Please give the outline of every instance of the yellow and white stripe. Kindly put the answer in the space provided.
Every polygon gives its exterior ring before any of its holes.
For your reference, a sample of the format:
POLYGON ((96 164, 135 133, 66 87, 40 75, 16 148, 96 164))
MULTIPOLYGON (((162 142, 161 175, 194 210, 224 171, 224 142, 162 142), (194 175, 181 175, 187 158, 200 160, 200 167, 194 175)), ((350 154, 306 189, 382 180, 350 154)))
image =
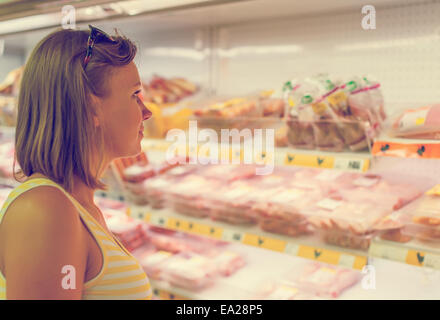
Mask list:
MULTIPOLYGON (((59 185, 49 179, 40 178, 27 181, 13 190, 4 204, 0 213, 0 223, 8 207, 14 199, 24 192, 38 186, 47 185, 56 187, 66 194, 66 195, 74 204, 78 210, 82 219, 92 234, 100 248, 103 255, 103 267, 99 274, 94 278, 84 284, 83 295, 84 300, 130 300, 135 299, 148 300, 152 298, 152 291, 150 285, 149 280, 138 261, 129 253, 117 239, 107 233, 105 229, 97 223, 95 219, 69 194, 59 185)), ((0 271, 0 300, 6 300, 6 280, 0 271)))

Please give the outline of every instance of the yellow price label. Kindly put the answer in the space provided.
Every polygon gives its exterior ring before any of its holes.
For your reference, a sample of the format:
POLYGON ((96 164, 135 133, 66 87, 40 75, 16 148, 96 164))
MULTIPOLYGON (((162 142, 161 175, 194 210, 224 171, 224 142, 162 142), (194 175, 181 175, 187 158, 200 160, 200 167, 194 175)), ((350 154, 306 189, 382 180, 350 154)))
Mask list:
POLYGON ((294 99, 293 101, 292 97, 288 97, 288 104, 290 107, 294 107, 295 106, 294 99))
POLYGON ((328 96, 327 101, 328 99, 329 103, 333 105, 334 106, 339 106, 343 105, 346 106, 347 104, 347 98, 346 94, 342 91, 338 91, 340 92, 333 93, 332 95, 328 96))
POLYGON ((422 125, 424 124, 426 119, 422 117, 418 118, 416 120, 416 125, 422 125))
POLYGON ((188 231, 188 228, 189 222, 188 222, 184 220, 172 218, 169 218, 166 225, 167 227, 168 228, 181 231, 188 231))
POLYGON ((423 266, 424 264, 425 257, 426 253, 421 251, 412 250, 408 250, 408 251, 405 262, 408 264, 418 266, 423 266))
POLYGON ((298 256, 309 259, 336 265, 339 263, 339 258, 340 260, 341 253, 329 250, 318 248, 306 246, 300 246, 299 250, 298 251, 298 256))
POLYGON ((251 234, 245 234, 242 243, 245 244, 257 247, 280 252, 284 252, 285 248, 286 248, 287 242, 285 241, 257 235, 251 234))
POLYGON ((151 213, 147 212, 148 213, 143 213, 142 216, 144 217, 141 217, 143 221, 148 222, 150 222, 151 218, 151 213))
POLYGON ((440 184, 439 184, 435 186, 431 189, 426 192, 426 195, 438 195, 436 196, 440 195, 440 184))
POLYGON ((317 103, 312 104, 313 111, 317 114, 319 115, 323 114, 326 110, 327 109, 327 105, 325 103, 321 102, 317 103))
POLYGON ((324 168, 329 169, 333 169, 335 161, 334 157, 328 156, 321 156, 301 154, 295 154, 287 153, 284 161, 286 165, 304 166, 309 167, 324 168))

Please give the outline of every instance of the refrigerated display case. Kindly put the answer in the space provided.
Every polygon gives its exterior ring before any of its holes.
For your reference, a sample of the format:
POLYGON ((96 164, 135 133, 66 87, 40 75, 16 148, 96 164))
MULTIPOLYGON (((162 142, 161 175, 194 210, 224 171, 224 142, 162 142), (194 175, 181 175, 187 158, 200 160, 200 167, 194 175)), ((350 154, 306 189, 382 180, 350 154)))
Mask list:
MULTIPOLYGON (((126 201, 122 216, 108 218, 116 233, 139 258, 153 280, 157 295, 166 298, 217 299, 300 299, 329 298, 322 288, 330 289, 330 298, 351 299, 439 299, 440 252, 436 194, 424 194, 440 181, 440 144, 435 134, 411 139, 387 135, 397 114, 401 114, 400 123, 415 121, 415 127, 427 124, 423 109, 415 116, 405 111, 440 102, 438 21, 440 1, 369 1, 376 9, 377 29, 363 29, 361 7, 357 1, 317 1, 256 0, 251 1, 196 1, 189 7, 163 7, 159 13, 150 8, 120 8, 119 19, 106 20, 115 9, 105 15, 81 14, 88 1, 81 4, 77 26, 83 28, 89 21, 108 31, 115 27, 138 42, 140 50, 136 60, 150 98, 170 122, 156 123, 157 139, 145 138, 141 143, 150 161, 160 166, 171 143, 163 138, 169 128, 186 128, 171 117, 185 108, 181 121, 198 120, 201 129, 277 129, 278 144, 273 150, 264 149, 257 156, 262 164, 274 164, 274 173, 268 176, 254 176, 239 166, 209 171, 210 167, 182 165, 164 172, 145 166, 127 168, 125 183, 115 165, 111 172, 112 189, 97 195, 126 201), (179 247, 191 247, 182 235, 170 240, 156 235, 154 248, 144 228, 145 223, 182 234, 199 236, 199 242, 214 240, 229 243, 231 253, 218 254, 219 261, 231 262, 237 270, 214 276, 193 272, 201 269, 208 271, 206 257, 177 253, 179 247), (308 101, 295 84, 320 74, 328 74, 336 86, 308 101), (361 279, 371 267, 375 269, 378 290, 364 289, 361 279), (308 278, 286 281, 285 274, 298 274, 309 270, 308 278), (184 78, 189 86, 186 91, 167 80, 184 78), (348 280, 339 278, 342 269, 354 276, 348 280), (127 215, 140 220, 142 224, 127 221, 127 215), (198 89, 204 96, 191 95, 198 89), (141 13, 129 15, 128 9, 141 13), (257 93, 250 100, 249 93, 257 93), (237 256, 244 257, 245 265, 237 256)), ((38 40, 52 30, 57 23, 39 30, 4 31, 5 50, 1 59, 15 58, 23 63, 38 40)), ((1 141, 0 174, 5 184, 10 181, 11 141, 1 141)), ((238 145, 238 155, 234 156, 229 145, 231 158, 243 159, 243 145, 238 145)), ((10 71, 0 62, 3 75, 21 65, 12 66, 10 71)), ((181 156, 188 157, 190 152, 186 145, 181 156)), ((5 118, 2 123, 13 125, 11 117, 5 118)), ((104 8, 107 4, 88 3, 104 8)), ((11 100, 11 85, 6 93, 11 100)))

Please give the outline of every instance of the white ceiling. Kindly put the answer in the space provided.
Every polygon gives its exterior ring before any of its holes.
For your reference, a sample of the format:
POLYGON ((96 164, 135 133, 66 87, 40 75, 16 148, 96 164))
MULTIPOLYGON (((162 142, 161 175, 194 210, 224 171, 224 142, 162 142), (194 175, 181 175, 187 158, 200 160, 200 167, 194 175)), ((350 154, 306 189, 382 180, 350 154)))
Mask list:
MULTIPOLYGON (((380 9, 392 6, 406 6, 414 3, 439 1, 437 0, 343 0, 243 0, 235 2, 227 1, 226 3, 198 8, 192 8, 175 11, 165 11, 113 20, 102 20, 93 22, 94 24, 111 31, 115 26, 128 36, 137 37, 160 33, 167 30, 191 28, 205 26, 238 24, 255 20, 266 20, 290 17, 295 18, 308 15, 317 15, 356 11, 361 15, 362 6, 367 4, 376 6, 376 14, 380 14, 380 9)), ((52 30, 53 28, 43 30, 18 34, 5 37, 7 46, 25 48, 34 45, 36 41, 52 30)), ((86 22, 83 25, 79 24, 80 27, 86 27, 86 22)))

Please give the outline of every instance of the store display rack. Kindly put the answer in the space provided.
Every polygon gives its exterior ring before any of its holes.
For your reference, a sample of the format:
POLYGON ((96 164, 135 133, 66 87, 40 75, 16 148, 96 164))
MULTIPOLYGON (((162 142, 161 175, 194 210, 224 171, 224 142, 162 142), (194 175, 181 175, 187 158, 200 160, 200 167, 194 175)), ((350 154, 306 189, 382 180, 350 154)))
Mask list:
POLYGON ((312 260, 361 270, 369 263, 369 259, 374 257, 392 260, 416 266, 429 268, 440 269, 440 249, 421 244, 414 241, 404 244, 381 240, 380 238, 374 238, 368 251, 354 250, 326 244, 314 236, 306 236, 296 238, 265 232, 256 227, 250 227, 236 226, 212 220, 189 217, 178 214, 169 209, 156 210, 146 206, 130 206, 126 213, 134 218, 140 219, 154 225, 180 231, 191 233, 235 243, 239 243, 254 247, 275 251, 312 260))

